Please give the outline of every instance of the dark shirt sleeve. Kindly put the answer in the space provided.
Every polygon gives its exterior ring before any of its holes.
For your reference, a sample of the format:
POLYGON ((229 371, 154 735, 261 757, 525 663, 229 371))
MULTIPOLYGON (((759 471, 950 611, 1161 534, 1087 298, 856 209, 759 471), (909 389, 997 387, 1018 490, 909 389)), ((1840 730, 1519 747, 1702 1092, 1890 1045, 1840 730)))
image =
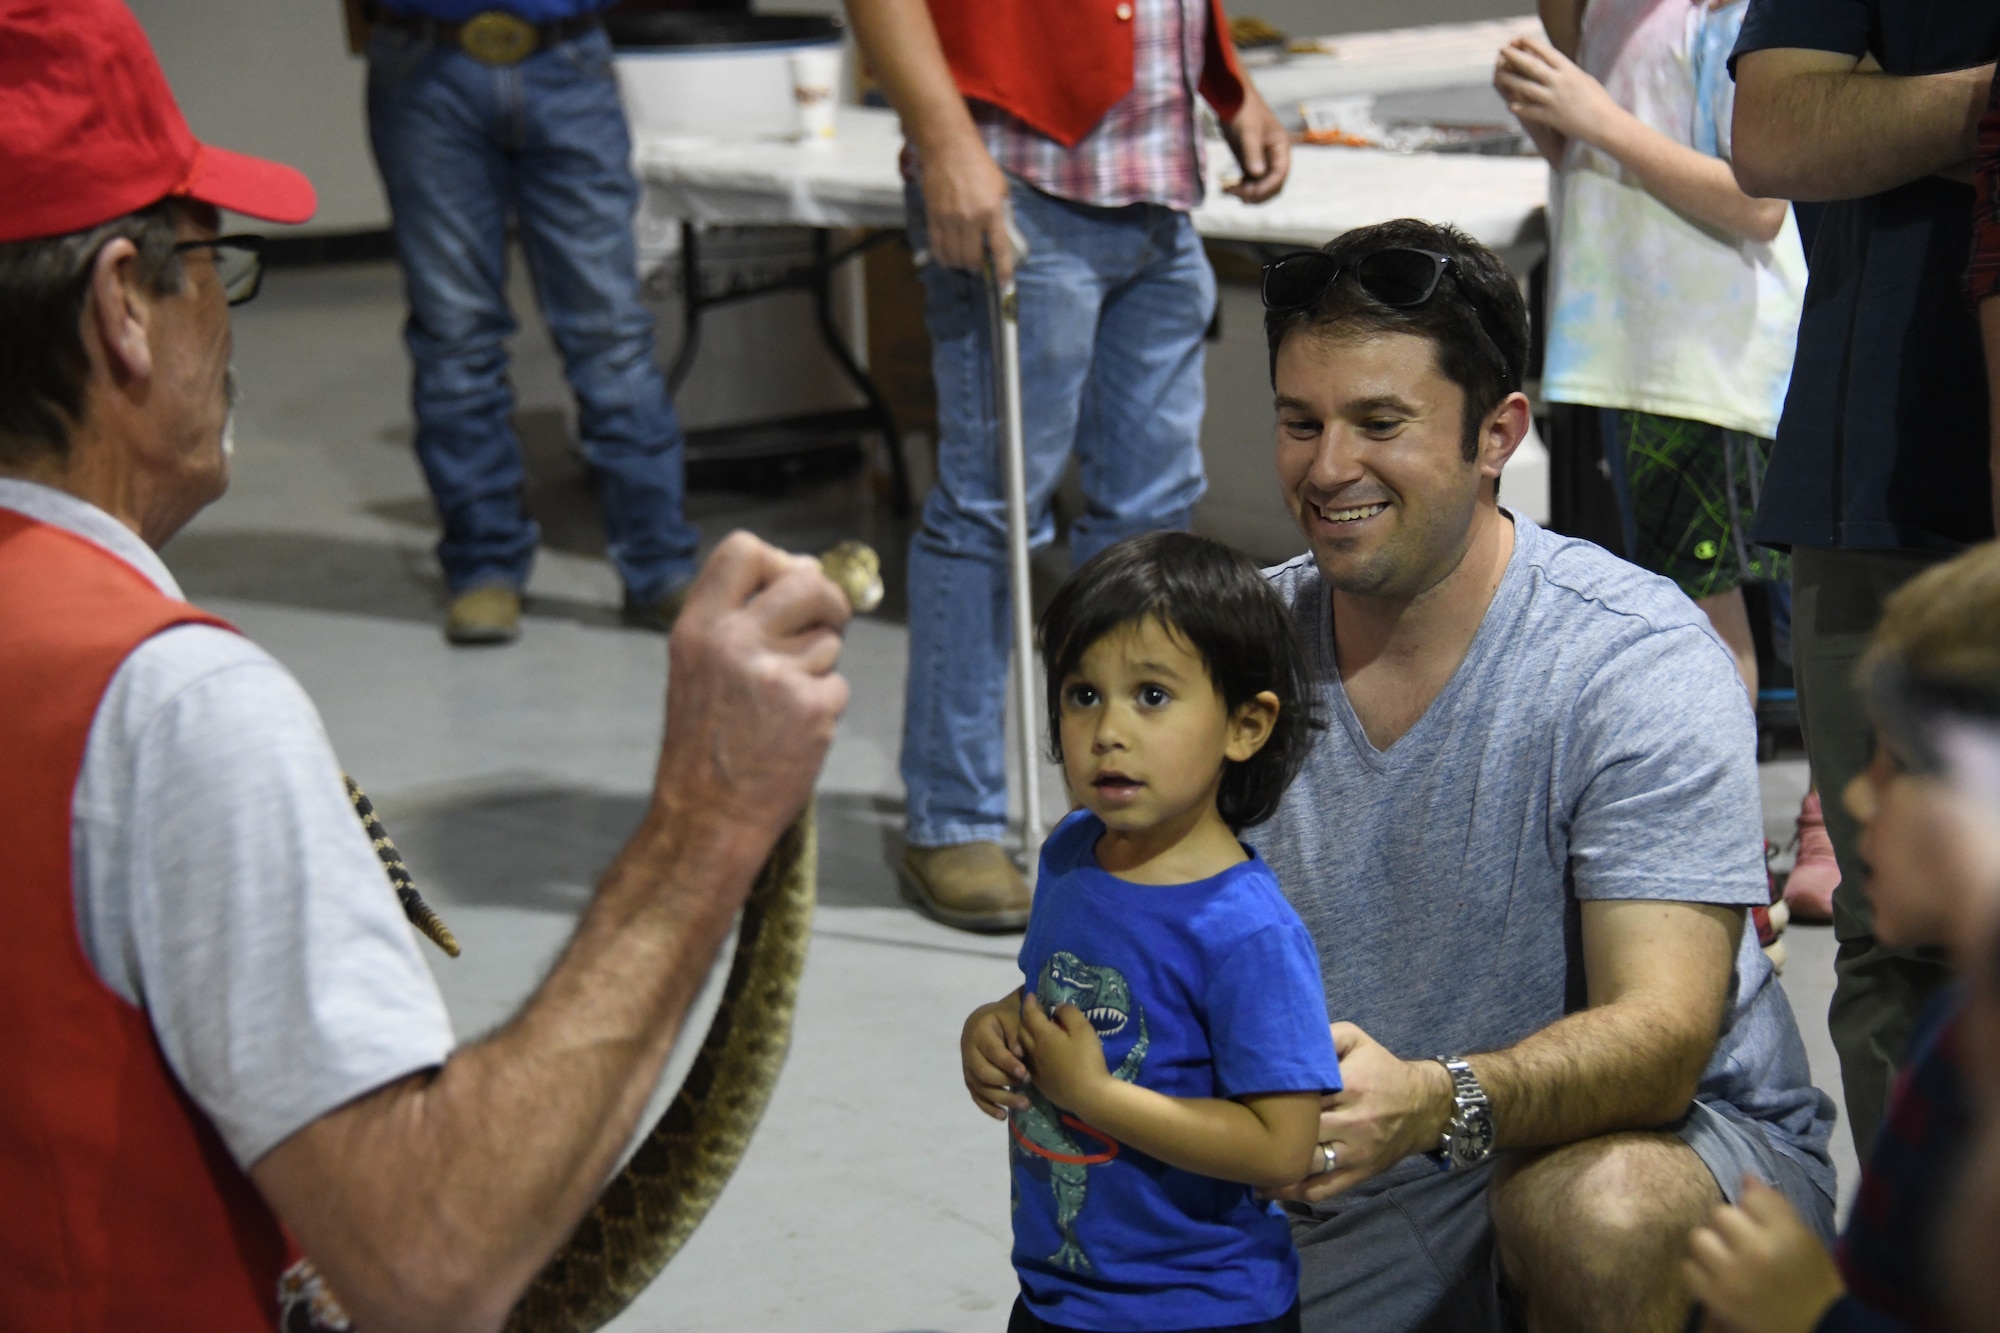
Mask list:
POLYGON ((1967 295, 1974 304, 2000 293, 2000 74, 1996 74, 1986 111, 1979 124, 1976 155, 1973 245, 1967 276, 1967 295))
POLYGON ((1735 73, 1735 62, 1745 53, 1768 49, 1800 49, 1832 52, 1860 58, 1868 52, 1871 27, 1871 0, 1750 0, 1737 42, 1729 60, 1730 72, 1735 73))
POLYGON ((1894 1318, 1865 1305, 1851 1295, 1843 1295, 1820 1319, 1814 1327, 1814 1333, 1910 1333, 1909 1326, 1894 1318))

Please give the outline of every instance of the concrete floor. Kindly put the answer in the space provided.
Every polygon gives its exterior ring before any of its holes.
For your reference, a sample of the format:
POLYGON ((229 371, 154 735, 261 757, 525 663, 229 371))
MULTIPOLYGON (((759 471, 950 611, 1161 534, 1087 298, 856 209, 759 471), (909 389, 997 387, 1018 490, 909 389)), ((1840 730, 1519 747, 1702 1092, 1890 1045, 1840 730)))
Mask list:
MULTIPOLYGON (((566 448, 567 400, 554 357, 523 293, 513 375, 532 474, 530 504, 546 531, 522 641, 504 650, 450 650, 437 632, 442 598, 430 553, 434 521, 410 448, 398 275, 388 264, 273 273, 258 302, 237 312, 237 370, 243 387, 234 488, 164 552, 193 599, 229 618, 293 669, 317 702, 344 764, 371 793, 419 881, 466 946, 458 961, 431 955, 461 1038, 474 1038, 506 1017, 539 980, 607 862, 638 821, 652 771, 663 700, 664 641, 616 626, 618 593, 582 470, 566 448)), ((963 1014, 1015 984, 1014 940, 973 937, 934 925, 901 905, 890 866, 898 849, 901 791, 895 768, 906 639, 894 591, 882 614, 854 623, 843 664, 855 698, 822 776, 820 908, 789 1061, 764 1125, 724 1197, 667 1273, 612 1327, 622 1330, 999 1330, 1013 1295, 1003 1131, 969 1106, 959 1081, 955 1041, 963 1014)), ((906 532, 854 477, 798 487, 779 497, 698 491, 689 509, 709 542, 738 525, 805 552, 857 535, 881 549, 898 589, 906 532)), ((1831 976, 1829 931, 1794 928, 1787 979, 1822 1086, 1839 1095, 1823 1017, 1831 976)), ((1802 762, 1766 766, 1766 807, 1781 842, 1804 785, 1802 762)), ((1843 1189, 1852 1190, 1854 1155, 1839 1132, 1843 1189)))

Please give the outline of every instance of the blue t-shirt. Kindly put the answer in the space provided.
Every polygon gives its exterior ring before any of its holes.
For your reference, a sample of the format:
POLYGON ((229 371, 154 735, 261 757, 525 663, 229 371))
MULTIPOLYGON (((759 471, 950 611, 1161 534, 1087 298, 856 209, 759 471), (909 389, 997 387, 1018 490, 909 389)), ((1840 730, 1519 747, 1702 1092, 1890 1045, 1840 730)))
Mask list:
MULTIPOLYGON (((1213 877, 1189 884, 1158 886, 1123 881, 1098 867, 1093 851, 1105 825, 1081 810, 1061 823, 1044 844, 1033 910, 1018 962, 1046 1008, 1070 1002, 1090 1016, 1114 1075, 1171 1097, 1206 1098, 1336 1090, 1341 1086, 1315 946, 1264 861, 1256 856, 1213 877)), ((1276 1318, 1297 1300, 1298 1267, 1288 1223, 1275 1205, 1258 1203, 1249 1186, 1182 1171, 1113 1141, 1034 1094, 1034 1106, 1010 1115, 1016 1269, 1033 1312, 1050 1323, 1090 1330, 1207 1328, 1276 1318)))

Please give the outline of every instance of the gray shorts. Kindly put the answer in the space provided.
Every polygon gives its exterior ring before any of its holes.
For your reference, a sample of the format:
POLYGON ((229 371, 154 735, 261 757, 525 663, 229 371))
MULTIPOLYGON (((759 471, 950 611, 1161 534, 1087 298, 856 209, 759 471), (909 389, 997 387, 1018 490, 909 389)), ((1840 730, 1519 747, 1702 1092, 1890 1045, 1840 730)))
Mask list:
POLYGON ((1759 1123, 1730 1115, 1727 1109, 1696 1101, 1686 1116, 1673 1127, 1673 1132, 1701 1158, 1730 1204, 1739 1202, 1744 1178, 1750 1175, 1777 1189, 1821 1239, 1830 1248, 1835 1238, 1835 1201, 1815 1184, 1803 1163, 1781 1150, 1759 1123))
MULTIPOLYGON (((1499 1262, 1485 1196, 1492 1165, 1465 1172, 1442 1173, 1415 1159, 1355 1191, 1311 1208, 1288 1204, 1301 1260, 1301 1310, 1304 1333, 1349 1333, 1357 1328, 1388 1333, 1495 1333, 1504 1329, 1499 1262)), ((1779 1190, 1824 1240, 1832 1241, 1834 1201, 1818 1188, 1803 1165, 1777 1148, 1763 1128, 1697 1102, 1672 1131, 1700 1157, 1729 1201, 1739 1198, 1744 1175, 1753 1174, 1779 1190)))

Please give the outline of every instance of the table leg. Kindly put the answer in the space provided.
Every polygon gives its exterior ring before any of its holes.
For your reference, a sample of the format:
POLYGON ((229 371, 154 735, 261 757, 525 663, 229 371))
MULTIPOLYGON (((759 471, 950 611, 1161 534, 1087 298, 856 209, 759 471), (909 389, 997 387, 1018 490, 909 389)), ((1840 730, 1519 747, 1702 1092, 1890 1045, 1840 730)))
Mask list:
POLYGON ((860 252, 863 247, 853 247, 837 258, 830 259, 830 232, 824 228, 814 230, 815 274, 813 289, 817 321, 824 342, 852 384, 861 392, 883 438, 892 472, 891 509, 898 518, 909 514, 912 502, 899 428, 885 398, 845 345, 833 315, 831 301, 831 278, 833 267, 860 252))

